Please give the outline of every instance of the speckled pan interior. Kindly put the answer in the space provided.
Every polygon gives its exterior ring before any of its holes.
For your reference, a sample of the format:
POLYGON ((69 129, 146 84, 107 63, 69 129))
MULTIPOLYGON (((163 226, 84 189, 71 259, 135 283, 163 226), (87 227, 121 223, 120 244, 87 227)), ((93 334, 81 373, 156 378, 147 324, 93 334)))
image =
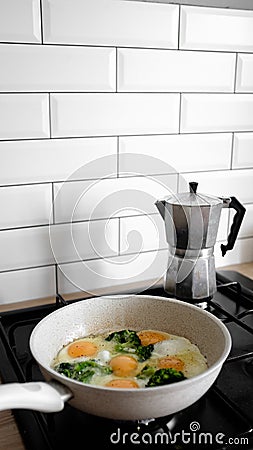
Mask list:
POLYGON ((76 338, 103 331, 129 328, 137 330, 144 329, 156 329, 185 337, 198 346, 201 352, 206 356, 209 367, 226 357, 230 349, 231 339, 227 330, 221 321, 209 313, 193 305, 177 300, 159 297, 136 295, 126 295, 124 296, 110 296, 80 301, 65 307, 49 315, 38 324, 31 335, 30 345, 34 356, 41 365, 48 367, 61 347, 76 338))

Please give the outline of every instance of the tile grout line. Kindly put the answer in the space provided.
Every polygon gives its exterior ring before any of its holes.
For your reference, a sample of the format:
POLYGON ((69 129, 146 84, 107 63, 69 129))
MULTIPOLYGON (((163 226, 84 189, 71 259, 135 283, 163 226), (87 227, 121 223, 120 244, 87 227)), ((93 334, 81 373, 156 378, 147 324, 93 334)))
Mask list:
MULTIPOLYGON (((181 134, 181 128, 182 112, 182 95, 184 94, 180 93, 179 96, 180 96, 179 99, 179 124, 178 131, 179 129, 178 133, 181 134)), ((198 134, 197 132, 196 134, 198 134)))
POLYGON ((233 170, 233 159, 234 153, 235 137, 235 132, 232 133, 231 149, 231 153, 230 166, 230 170, 233 170))
POLYGON ((180 41, 181 25, 181 5, 179 5, 179 9, 178 22, 178 51, 180 48, 180 41))
POLYGON ((52 217, 53 221, 51 225, 50 220, 49 222, 49 226, 52 225, 52 224, 54 225, 56 224, 55 217, 55 210, 54 193, 54 182, 52 182, 51 185, 51 192, 52 208, 52 217))
MULTIPOLYGON (((55 220, 51 223, 40 223, 33 225, 28 225, 16 226, 5 228, 0 228, 0 233, 3 232, 10 232, 36 229, 49 228, 47 229, 54 228, 58 228, 63 227, 71 224, 73 228, 74 226, 80 224, 78 225, 93 223, 105 222, 109 221, 107 216, 99 218, 94 218, 91 220, 86 218, 77 220, 75 221, 55 221, 55 220)), ((120 216, 114 217, 109 217, 110 221, 115 221, 121 218, 121 219, 138 217, 147 216, 151 216, 158 215, 158 213, 156 213, 151 212, 145 214, 131 215, 119 217, 120 216)))
MULTIPOLYGON (((4 270, 0 270, 0 275, 3 274, 16 272, 20 272, 30 270, 35 270, 39 269, 55 267, 55 264, 53 263, 48 263, 44 264, 35 266, 28 266, 16 268, 4 270)), ((66 262, 65 264, 67 264, 66 262)))
POLYGON ((52 139, 52 130, 51 115, 51 95, 52 94, 48 93, 48 97, 49 107, 48 112, 49 110, 49 139, 52 139))
MULTIPOLYGON (((115 44, 107 45, 109 44, 88 44, 84 43, 78 44, 74 43, 58 42, 43 42, 43 45, 53 47, 51 46, 60 47, 66 47, 89 48, 115 48, 115 44)), ((241 49, 222 49, 224 48, 218 49, 209 48, 204 49, 200 48, 182 48, 181 51, 188 52, 193 52, 191 51, 202 53, 213 53, 232 54, 238 52, 245 54, 252 54, 252 51, 241 49)), ((180 50, 176 47, 167 47, 155 46, 153 47, 149 46, 127 45, 123 45, 119 43, 117 46, 120 48, 128 50, 128 49, 145 50, 173 51, 177 51, 180 50)), ((36 46, 41 46, 41 42, 36 42, 26 41, 22 42, 18 41, 0 41, 0 48, 2 44, 3 45, 36 46)))
MULTIPOLYGON (((164 132, 162 133, 146 133, 138 134, 134 133, 130 134, 124 134, 116 135, 118 134, 98 135, 91 135, 69 136, 59 136, 50 138, 48 137, 43 137, 37 138, 33 137, 21 138, 0 139, 0 144, 9 142, 16 143, 29 141, 33 141, 37 142, 44 141, 46 142, 52 139, 53 141, 66 140, 72 140, 105 139, 116 137, 123 137, 127 138, 132 137, 151 137, 168 136, 166 137, 173 136, 177 136, 180 134, 177 132, 164 132)), ((185 136, 198 135, 204 135, 213 134, 211 135, 229 134, 233 132, 244 134, 246 134, 253 131, 251 130, 245 130, 240 129, 232 131, 230 130, 221 131, 217 130, 213 131, 212 130, 206 131, 189 131, 181 133, 185 136)), ((235 93, 230 93, 233 95, 235 93)))
MULTIPOLYGON (((105 91, 101 90, 70 90, 66 89, 64 90, 51 90, 50 94, 62 94, 67 97, 69 96, 78 94, 84 96, 92 96, 90 95, 99 96, 108 96, 116 94, 120 97, 127 96, 138 96, 138 94, 146 94, 147 96, 158 95, 156 96, 169 95, 175 95, 180 93, 179 89, 175 90, 141 90, 131 91, 133 90, 118 91, 118 92, 110 90, 105 91)), ((247 96, 253 96, 253 91, 241 92, 236 92, 229 90, 191 90, 187 90, 182 90, 181 92, 182 94, 203 95, 226 95, 230 96, 236 93, 246 97, 247 96)), ((20 96, 25 95, 30 95, 47 94, 49 93, 47 89, 41 90, 14 90, 13 91, 7 90, 0 91, 0 95, 16 95, 20 96)))
MULTIPOLYGON (((142 175, 127 176, 111 177, 105 178, 107 177, 95 178, 86 178, 66 181, 69 183, 77 183, 97 181, 104 180, 116 180, 117 178, 124 179, 129 179, 141 177, 144 178, 151 176, 162 176, 173 175, 175 172, 165 172, 161 173, 146 173, 142 175)), ((20 187, 31 186, 51 184, 64 183, 64 180, 56 180, 50 181, 51 180, 45 181, 32 182, 28 181, 23 183, 18 183, 4 184, 0 185, 0 189, 3 188, 9 188, 20 187)), ((180 171, 179 174, 196 173, 204 173, 208 172, 212 173, 230 170, 230 169, 219 168, 221 169, 210 169, 194 171, 192 170, 185 171, 180 171)), ((253 166, 245 167, 233 168, 234 172, 239 171, 243 171, 252 170, 253 166)))
POLYGON ((116 162, 116 169, 117 173, 116 174, 116 178, 119 178, 120 176, 120 172, 119 174, 120 168, 119 153, 119 147, 120 145, 119 140, 119 136, 117 136, 117 154, 116 159, 117 157, 116 162))
POLYGON ((235 61, 235 65, 234 80, 234 93, 236 93, 237 76, 238 64, 238 53, 236 53, 235 61))
POLYGON ((118 49, 116 46, 115 50, 116 54, 115 52, 115 68, 116 72, 115 76, 116 74, 115 81, 115 93, 118 93, 118 72, 119 74, 118 65, 118 49))
POLYGON ((40 8, 40 21, 41 37, 41 43, 43 46, 44 42, 44 38, 43 25, 43 13, 42 0, 40 0, 39 6, 40 8))
POLYGON ((56 294, 56 297, 59 292, 59 287, 58 272, 58 266, 57 262, 54 266, 55 270, 54 269, 55 285, 55 296, 56 294))

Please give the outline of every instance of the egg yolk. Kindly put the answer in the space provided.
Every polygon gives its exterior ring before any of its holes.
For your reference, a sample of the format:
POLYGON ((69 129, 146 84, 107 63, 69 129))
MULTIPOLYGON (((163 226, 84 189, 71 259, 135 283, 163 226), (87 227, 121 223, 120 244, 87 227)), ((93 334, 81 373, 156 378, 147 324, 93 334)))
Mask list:
POLYGON ((95 346, 92 342, 86 341, 79 341, 71 344, 68 348, 68 354, 73 358, 77 358, 83 356, 92 356, 96 354, 97 350, 98 350, 96 344, 95 346))
POLYGON ((154 344, 163 340, 167 340, 169 336, 159 332, 149 330, 145 331, 145 330, 137 333, 141 341, 141 345, 146 346, 150 344, 154 344))
POLYGON ((105 386, 109 387, 120 388, 139 388, 138 384, 133 380, 125 379, 114 379, 107 383, 105 386))
POLYGON ((113 357, 109 363, 113 371, 114 375, 123 377, 133 375, 133 374, 139 364, 137 362, 133 357, 124 355, 120 355, 120 356, 113 357))
POLYGON ((174 357, 166 356, 158 360, 158 367, 166 369, 167 368, 172 368, 177 370, 178 371, 182 371, 184 367, 184 362, 178 358, 174 357))

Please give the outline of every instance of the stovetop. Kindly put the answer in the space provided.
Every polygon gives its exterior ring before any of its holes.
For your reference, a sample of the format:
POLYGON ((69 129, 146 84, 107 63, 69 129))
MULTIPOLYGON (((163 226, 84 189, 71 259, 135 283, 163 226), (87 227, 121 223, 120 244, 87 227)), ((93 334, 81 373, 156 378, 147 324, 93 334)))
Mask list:
MULTIPOLYGON (((210 449, 219 450, 242 449, 253 449, 253 281, 236 272, 220 271, 217 275, 217 292, 214 297, 208 301, 207 309, 222 320, 228 328, 232 337, 232 350, 215 383, 203 397, 191 406, 173 415, 153 420, 129 422, 115 421, 86 414, 66 404, 62 412, 48 414, 27 410, 12 410, 27 450, 69 450, 74 447, 74 442, 78 442, 78 449, 92 448, 90 442, 105 449, 168 448, 177 450, 184 449, 210 449)), ((29 337, 34 326, 44 317, 65 304, 59 295, 56 303, 2 313, 0 317, 0 372, 3 382, 42 381, 43 377, 29 350, 29 337)), ((140 292, 141 294, 167 296, 162 288, 155 288, 140 292)))

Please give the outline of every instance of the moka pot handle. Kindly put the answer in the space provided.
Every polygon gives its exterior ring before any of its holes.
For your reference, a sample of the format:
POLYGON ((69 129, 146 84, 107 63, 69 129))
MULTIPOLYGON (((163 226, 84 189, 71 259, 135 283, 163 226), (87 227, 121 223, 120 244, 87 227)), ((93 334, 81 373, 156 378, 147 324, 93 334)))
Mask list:
POLYGON ((227 206, 236 210, 236 213, 233 219, 233 222, 231 226, 226 245, 222 244, 221 245, 222 256, 225 256, 226 252, 233 249, 239 230, 244 216, 246 211, 245 207, 234 197, 232 197, 231 196, 229 204, 226 199, 224 202, 224 206, 227 206))

